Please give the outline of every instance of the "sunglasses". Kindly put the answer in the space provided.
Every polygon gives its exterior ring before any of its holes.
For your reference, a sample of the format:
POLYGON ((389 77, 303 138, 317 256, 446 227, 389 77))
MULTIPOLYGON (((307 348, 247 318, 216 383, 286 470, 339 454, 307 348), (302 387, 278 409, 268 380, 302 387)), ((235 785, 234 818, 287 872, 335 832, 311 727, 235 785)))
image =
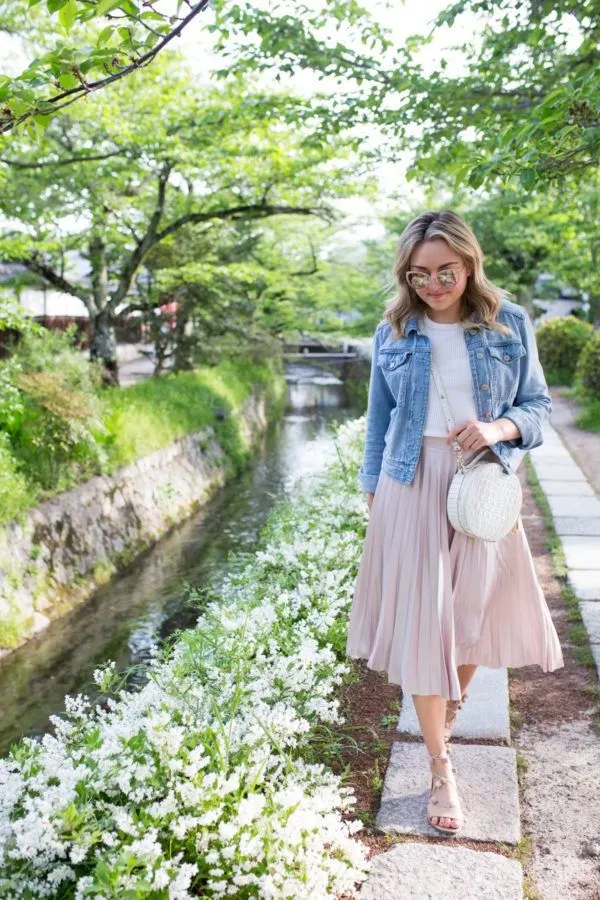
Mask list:
MULTIPOLYGON (((411 270, 406 273, 406 279, 409 285, 415 289, 423 289, 429 286, 434 276, 414 270, 411 270)), ((452 286, 458 283, 459 277, 458 273, 462 266, 446 269, 438 273, 437 280, 440 286, 447 287, 452 286)))

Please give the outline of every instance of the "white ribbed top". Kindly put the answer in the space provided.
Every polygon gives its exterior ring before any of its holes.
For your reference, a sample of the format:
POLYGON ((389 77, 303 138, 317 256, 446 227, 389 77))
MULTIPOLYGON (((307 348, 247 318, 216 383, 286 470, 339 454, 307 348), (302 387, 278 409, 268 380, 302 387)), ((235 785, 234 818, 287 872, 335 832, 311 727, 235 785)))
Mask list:
MULTIPOLYGON (((438 368, 455 424, 470 418, 477 418, 477 414, 473 383, 468 353, 464 335, 464 328, 459 322, 450 324, 434 322, 425 313, 422 317, 422 326, 431 343, 433 358, 438 368)), ((444 436, 448 433, 442 405, 432 376, 430 376, 427 415, 424 431, 424 436, 444 436)))

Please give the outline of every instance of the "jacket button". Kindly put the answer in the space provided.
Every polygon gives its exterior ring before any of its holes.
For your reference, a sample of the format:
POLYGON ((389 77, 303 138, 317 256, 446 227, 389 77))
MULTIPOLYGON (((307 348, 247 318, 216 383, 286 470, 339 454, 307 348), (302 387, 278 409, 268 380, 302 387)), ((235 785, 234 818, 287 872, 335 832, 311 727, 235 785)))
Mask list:
POLYGON ((483 390, 488 391, 489 389, 489 385, 486 383, 482 384, 481 383, 480 388, 483 390))
POLYGON ((504 354, 504 361, 509 362, 511 358, 510 355, 506 354, 504 354))
POLYGON ((478 359, 479 359, 483 358, 484 354, 481 352, 479 352, 476 354, 478 359))
POLYGON ((475 335, 477 333, 476 330, 472 329, 470 329, 469 332, 470 335, 475 335))

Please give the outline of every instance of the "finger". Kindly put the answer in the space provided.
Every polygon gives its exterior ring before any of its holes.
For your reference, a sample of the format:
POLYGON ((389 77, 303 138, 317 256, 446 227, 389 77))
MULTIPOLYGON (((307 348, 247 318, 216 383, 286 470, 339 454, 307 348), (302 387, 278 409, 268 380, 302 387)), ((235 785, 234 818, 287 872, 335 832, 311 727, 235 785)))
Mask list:
POLYGON ((472 441, 477 436, 470 426, 467 426, 460 434, 458 437, 459 442, 465 449, 469 448, 472 441))
POLYGON ((447 437, 447 442, 451 442, 454 438, 458 439, 460 444, 460 436, 463 431, 468 425, 470 423, 463 421, 454 427, 447 437))

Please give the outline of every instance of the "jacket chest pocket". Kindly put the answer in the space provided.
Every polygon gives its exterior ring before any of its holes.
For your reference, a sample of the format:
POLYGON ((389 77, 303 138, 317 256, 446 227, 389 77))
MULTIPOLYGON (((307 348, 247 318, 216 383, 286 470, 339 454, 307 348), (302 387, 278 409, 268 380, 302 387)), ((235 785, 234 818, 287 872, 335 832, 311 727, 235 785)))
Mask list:
POLYGON ((520 340, 488 345, 491 361, 492 372, 498 399, 502 401, 512 402, 517 392, 520 373, 520 365, 519 360, 526 355, 526 348, 520 340))
POLYGON ((380 351, 377 358, 377 362, 383 374, 398 405, 404 405, 406 398, 407 382, 412 356, 412 350, 404 351, 398 351, 390 350, 388 351, 380 351))

